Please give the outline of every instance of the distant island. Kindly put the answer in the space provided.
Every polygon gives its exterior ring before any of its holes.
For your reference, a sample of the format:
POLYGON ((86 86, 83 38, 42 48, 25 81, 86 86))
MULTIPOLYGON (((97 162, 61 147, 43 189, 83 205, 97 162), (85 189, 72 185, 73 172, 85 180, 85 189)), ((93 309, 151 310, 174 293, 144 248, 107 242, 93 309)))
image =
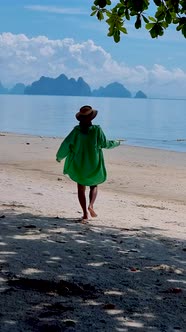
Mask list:
MULTIPOLYGON (((30 95, 44 95, 77 96, 85 96, 102 97, 125 98, 132 98, 132 93, 125 87, 121 83, 115 82, 109 84, 105 87, 101 87, 92 91, 89 85, 84 81, 82 77, 80 77, 76 80, 73 78, 68 79, 66 75, 62 74, 56 78, 52 78, 43 76, 37 81, 34 81, 31 85, 27 86, 21 83, 17 83, 13 88, 9 89, 5 88, 0 81, 0 94, 14 94, 23 95, 21 94, 30 95)), ((135 94, 134 98, 147 98, 146 94, 140 90, 135 94)))
POLYGON ((145 93, 140 90, 136 93, 135 98, 146 98, 148 97, 144 94, 145 93))
POLYGON ((80 77, 77 81, 73 78, 68 79, 64 74, 59 75, 56 79, 42 76, 39 80, 32 83, 31 86, 27 86, 25 89, 24 93, 30 95, 53 95, 74 96, 91 96, 91 90, 88 84, 80 77))
POLYGON ((117 82, 115 82, 108 85, 104 88, 105 87, 100 87, 99 89, 95 90, 92 91, 92 96, 97 97, 110 97, 127 98, 131 98, 131 92, 128 90, 121 84, 117 82))

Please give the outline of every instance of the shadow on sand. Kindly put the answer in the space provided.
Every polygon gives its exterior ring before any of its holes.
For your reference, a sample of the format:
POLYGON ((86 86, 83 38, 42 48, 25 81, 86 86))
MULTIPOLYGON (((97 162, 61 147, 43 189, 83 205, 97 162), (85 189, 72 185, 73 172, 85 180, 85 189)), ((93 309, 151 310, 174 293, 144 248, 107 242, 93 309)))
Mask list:
POLYGON ((138 229, 106 227, 80 224, 75 219, 61 219, 20 213, 8 210, 3 210, 0 215, 0 247, 1 251, 0 262, 0 324, 2 332, 20 332, 39 331, 43 332, 74 331, 83 332, 92 331, 127 331, 131 332, 162 331, 168 332, 185 330, 185 314, 186 310, 185 291, 184 257, 186 253, 186 249, 183 243, 177 240, 158 236, 151 230, 142 227, 138 229))

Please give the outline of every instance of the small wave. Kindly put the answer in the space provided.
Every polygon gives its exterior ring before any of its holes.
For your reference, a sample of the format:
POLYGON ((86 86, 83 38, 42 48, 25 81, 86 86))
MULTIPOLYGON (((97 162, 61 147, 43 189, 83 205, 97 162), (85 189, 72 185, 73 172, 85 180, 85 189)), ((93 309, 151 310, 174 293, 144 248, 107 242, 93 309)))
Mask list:
POLYGON ((127 138, 125 142, 122 142, 128 145, 134 146, 138 146, 152 148, 175 151, 180 152, 186 152, 186 139, 158 139, 142 138, 127 138))

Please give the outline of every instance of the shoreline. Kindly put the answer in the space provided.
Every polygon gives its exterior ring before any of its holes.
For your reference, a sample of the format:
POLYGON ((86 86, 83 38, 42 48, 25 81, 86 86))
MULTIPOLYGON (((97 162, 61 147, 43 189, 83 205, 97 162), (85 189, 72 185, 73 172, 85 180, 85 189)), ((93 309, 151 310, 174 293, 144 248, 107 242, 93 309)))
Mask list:
MULTIPOLYGON (((172 149, 157 147, 150 146, 146 146, 131 144, 127 144, 127 139, 123 139, 124 143, 121 143, 121 146, 127 146, 128 148, 132 147, 142 149, 157 150, 169 152, 175 153, 186 154, 186 151, 180 151, 172 149)), ((34 137, 50 139, 54 138, 55 139, 59 139, 63 140, 65 138, 61 136, 54 136, 56 135, 48 136, 43 135, 37 134, 39 135, 33 134, 21 133, 5 131, 0 131, 0 136, 9 135, 13 136, 34 137)), ((178 139, 174 141, 186 141, 186 139, 178 139)))

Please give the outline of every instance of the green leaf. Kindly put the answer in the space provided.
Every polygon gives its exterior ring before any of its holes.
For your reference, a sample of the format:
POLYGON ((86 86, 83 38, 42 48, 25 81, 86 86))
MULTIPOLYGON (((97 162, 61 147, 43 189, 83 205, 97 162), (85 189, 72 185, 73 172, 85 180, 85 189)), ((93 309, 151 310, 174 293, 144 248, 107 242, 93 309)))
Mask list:
POLYGON ((143 14, 142 16, 145 23, 149 23, 149 21, 143 14))
POLYGON ((161 26, 165 29, 168 27, 168 23, 166 21, 162 21, 164 22, 161 22, 161 26))
POLYGON ((184 24, 182 28, 182 33, 186 39, 186 24, 184 24))
POLYGON ((125 16, 127 20, 130 20, 129 12, 127 8, 125 11, 125 16))
POLYGON ((114 40, 117 44, 120 40, 120 31, 117 29, 115 29, 114 36, 114 40))
POLYGON ((92 12, 90 16, 94 16, 97 12, 97 10, 96 10, 92 12))
POLYGON ((166 14, 165 19, 168 25, 169 24, 172 22, 172 17, 169 11, 167 11, 166 14))
POLYGON ((135 16, 137 14, 135 10, 134 12, 133 9, 130 13, 131 16, 135 16))
POLYGON ((159 20, 163 20, 165 16, 166 15, 164 11, 158 11, 157 13, 156 11, 155 17, 159 20))
POLYGON ((176 29, 178 31, 182 30, 182 25, 178 25, 176 29))
POLYGON ((107 10, 106 13, 107 16, 110 17, 112 16, 110 15, 112 15, 110 11, 107 10))
POLYGON ((113 37, 113 32, 109 31, 107 34, 107 36, 111 37, 112 35, 113 37))
POLYGON ((174 25, 175 24, 179 23, 179 18, 174 18, 173 21, 174 25))
POLYGON ((95 0, 94 3, 97 7, 99 4, 99 0, 95 0))
POLYGON ((161 5, 161 0, 153 0, 156 5, 159 6, 161 5))
POLYGON ((156 25, 154 25, 154 26, 150 31, 151 37, 154 38, 158 37, 158 33, 156 25))
POLYGON ((150 20, 154 22, 156 22, 156 19, 153 17, 150 16, 148 17, 149 19, 150 20))
POLYGON ((111 37, 114 33, 114 29, 115 29, 114 25, 111 25, 109 28, 109 35, 111 35, 111 37))
POLYGON ((147 23, 145 26, 146 29, 149 30, 153 28, 155 24, 156 23, 147 23))
POLYGON ((162 36, 164 33, 164 31, 162 30, 160 31, 159 32, 159 36, 162 36))
POLYGON ((160 24, 161 23, 157 24, 156 25, 157 34, 160 36, 162 36, 164 33, 162 25, 162 23, 160 24))
POLYGON ((122 32, 125 34, 128 34, 127 29, 125 27, 121 27, 120 30, 122 32))
POLYGON ((98 11, 97 14, 98 21, 99 19, 100 21, 104 19, 104 15, 103 15, 102 11, 98 11))
POLYGON ((149 0, 143 0, 143 10, 144 10, 148 9, 150 2, 149 0))
POLYGON ((135 28, 137 29, 141 28, 141 19, 140 15, 138 15, 135 23, 135 28))
POLYGON ((125 11, 125 7, 123 6, 121 7, 120 7, 118 11, 118 15, 121 16, 123 15, 125 11))

